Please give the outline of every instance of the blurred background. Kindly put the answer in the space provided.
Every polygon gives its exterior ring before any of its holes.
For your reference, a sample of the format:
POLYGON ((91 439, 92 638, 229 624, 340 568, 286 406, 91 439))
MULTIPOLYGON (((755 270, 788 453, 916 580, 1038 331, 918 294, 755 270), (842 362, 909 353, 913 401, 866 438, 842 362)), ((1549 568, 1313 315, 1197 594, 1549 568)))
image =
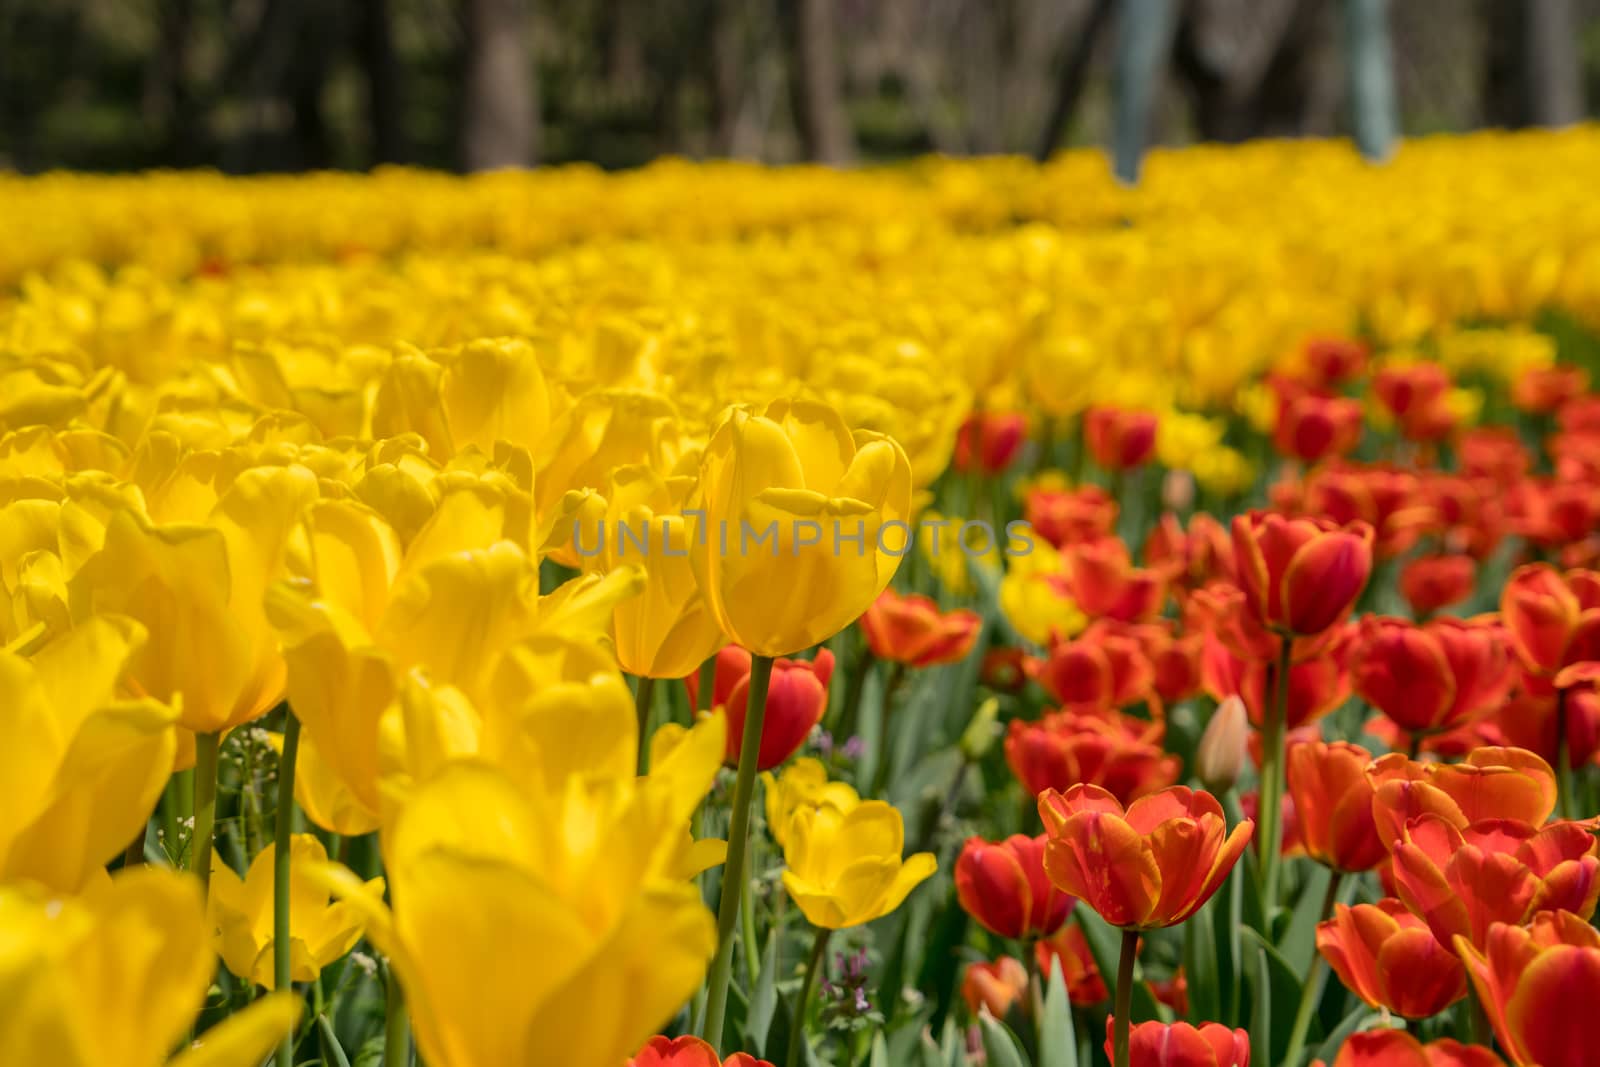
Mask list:
POLYGON ((1573 123, 1600 102, 1600 0, 600 0, 0 0, 0 167, 23 171, 207 166, 237 173, 406 164, 460 170, 587 161, 609 168, 635 166, 665 154, 769 161, 876 162, 932 152, 1046 154, 1063 146, 1104 144, 1135 169, 1143 145, 1356 133, 1369 155, 1382 155, 1394 134, 1573 123))

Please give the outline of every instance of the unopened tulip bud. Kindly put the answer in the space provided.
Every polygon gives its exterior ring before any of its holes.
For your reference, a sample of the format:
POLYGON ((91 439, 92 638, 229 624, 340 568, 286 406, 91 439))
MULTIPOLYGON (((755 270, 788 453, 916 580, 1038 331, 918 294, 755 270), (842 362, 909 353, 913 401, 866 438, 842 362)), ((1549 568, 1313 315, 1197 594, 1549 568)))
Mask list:
POLYGON ((1198 778, 1214 793, 1224 793, 1232 788, 1240 775, 1247 749, 1249 726, 1246 708, 1241 698, 1236 695, 1227 698, 1216 709, 1201 738, 1196 752, 1195 767, 1198 778))

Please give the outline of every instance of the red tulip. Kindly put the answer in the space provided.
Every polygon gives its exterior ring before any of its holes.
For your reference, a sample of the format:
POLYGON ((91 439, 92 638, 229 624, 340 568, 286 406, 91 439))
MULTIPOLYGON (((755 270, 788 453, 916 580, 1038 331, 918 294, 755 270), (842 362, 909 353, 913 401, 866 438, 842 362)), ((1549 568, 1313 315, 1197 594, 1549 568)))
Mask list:
POLYGON ((1476 562, 1466 555, 1455 554, 1419 557, 1406 563, 1399 576, 1399 588, 1417 618, 1425 618, 1444 608, 1463 602, 1472 595, 1476 582, 1476 562))
POLYGON ((1352 872, 1371 870, 1388 856, 1387 841, 1379 837, 1373 814, 1374 787, 1365 772, 1372 756, 1358 746, 1340 741, 1327 743, 1317 742, 1291 744, 1287 756, 1287 788, 1297 814, 1300 839, 1306 854, 1320 863, 1339 871, 1352 872))
POLYGON ((1430 441, 1444 437, 1454 426, 1455 420, 1447 405, 1447 395, 1451 384, 1447 371, 1437 363, 1423 362, 1415 364, 1384 367, 1373 379, 1373 391, 1383 405, 1395 416, 1403 436, 1411 440, 1430 441))
POLYGON ((1508 427, 1479 427, 1463 433, 1454 445, 1462 473, 1470 477, 1483 477, 1503 488, 1520 482, 1532 466, 1532 458, 1527 448, 1514 430, 1508 427))
POLYGON ((1308 478, 1298 509, 1305 514, 1319 516, 1340 525, 1363 522, 1374 530, 1374 555, 1386 559, 1402 554, 1414 545, 1423 532, 1437 524, 1439 514, 1421 491, 1422 484, 1414 472, 1382 466, 1340 466, 1319 469, 1308 478))
POLYGON ((971 1012, 976 1016, 981 1008, 986 1008, 991 1016, 1003 1020, 1026 992, 1029 984, 1029 977, 1022 963, 1008 955, 992 962, 975 962, 968 965, 964 972, 961 990, 971 1012))
MULTIPOLYGON (((1397 1029, 1376 1029, 1352 1033, 1341 1046, 1333 1067, 1503 1067, 1503 1061, 1490 1050, 1479 1046, 1464 1045, 1450 1038, 1439 1039, 1425 1046, 1406 1031, 1397 1029)), ((1313 1067, 1322 1067, 1321 1060, 1313 1062, 1313 1067)))
POLYGON ((1049 976, 1052 960, 1060 963, 1070 1002, 1079 1006, 1091 1006, 1108 1000, 1109 992, 1100 974, 1081 926, 1075 923, 1062 926, 1053 936, 1041 939, 1035 944, 1036 960, 1040 975, 1049 976))
POLYGON ((1325 521, 1306 518, 1287 518, 1274 513, 1256 512, 1235 517, 1232 527, 1239 580, 1249 618, 1259 628, 1278 635, 1315 636, 1329 632, 1349 615, 1367 582, 1371 570, 1373 531, 1365 522, 1340 527, 1325 521))
POLYGON ((1146 540, 1143 552, 1146 565, 1168 571, 1181 589, 1197 588, 1213 580, 1233 581, 1236 575, 1231 534, 1225 526, 1207 512, 1194 512, 1186 530, 1171 512, 1165 514, 1146 540))
MULTIPOLYGON (((757 768, 768 771, 782 763, 802 745, 827 709, 828 687, 835 661, 832 652, 821 648, 813 660, 776 659, 771 674, 757 768)), ((718 653, 713 682, 713 706, 725 707, 728 718, 726 758, 730 765, 737 765, 747 710, 751 653, 731 644, 718 653)), ((684 679, 692 703, 698 703, 698 676, 684 679)))
POLYGON ((1127 929, 1148 929, 1175 925, 1196 912, 1222 884, 1249 841, 1255 824, 1245 820, 1229 834, 1220 805, 1212 795, 1176 785, 1135 801, 1126 808, 1108 791, 1093 785, 1075 785, 1063 793, 1051 789, 1039 797, 1038 807, 1049 837, 1044 864, 1051 881, 1061 890, 1081 899, 1110 924, 1127 929))
POLYGON ((1374 905, 1336 906, 1334 916, 1316 927, 1316 946, 1346 987, 1373 1008, 1381 1007, 1410 1020, 1431 1017, 1466 995, 1466 974, 1451 950, 1435 940, 1426 923, 1411 914, 1399 900, 1385 899, 1374 905))
POLYGON ((1005 742, 1005 753, 1008 764, 1021 783, 1035 796, 1051 789, 1065 789, 1085 782, 1100 786, 1125 803, 1170 785, 1177 777, 1182 763, 1161 748, 1162 725, 1113 713, 1056 712, 1034 723, 1012 719, 1005 742))
MULTIPOLYGON (((1130 1028, 1129 1049, 1130 1067, 1248 1067, 1250 1060, 1249 1034, 1244 1029, 1231 1029, 1219 1023, 1203 1023, 1197 1028, 1185 1022, 1163 1023, 1156 1020, 1135 1024, 1130 1028)), ((1108 1016, 1105 1048, 1108 1057, 1112 1057, 1114 1019, 1108 1016)))
POLYGON ((1037 672, 1037 681, 1068 711, 1102 711, 1119 710, 1144 701, 1151 691, 1155 680, 1154 669, 1138 639, 1108 627, 1096 625, 1072 640, 1055 642, 1037 672))
POLYGON ((769 1061, 756 1059, 747 1053, 740 1052, 732 1054, 725 1061, 719 1058, 714 1047, 699 1037, 686 1035, 676 1038, 658 1036, 651 1038, 645 1045, 624 1067, 774 1067, 769 1061))
POLYGON ((1364 425, 1363 413, 1358 401, 1343 397, 1326 397, 1303 391, 1297 391, 1280 396, 1273 438, 1274 446, 1281 455, 1313 464, 1327 458, 1345 455, 1359 443, 1364 425))
MULTIPOLYGON (((1346 665, 1354 634, 1340 630, 1319 657, 1292 664, 1289 672, 1286 726, 1291 729, 1314 722, 1343 704, 1350 692, 1350 677, 1346 665)), ((1237 656, 1221 641, 1208 635, 1201 661, 1201 674, 1206 692, 1219 702, 1237 694, 1244 701, 1251 723, 1259 729, 1263 724, 1269 701, 1276 699, 1278 666, 1275 662, 1246 660, 1237 656)))
POLYGON ((1362 620, 1361 637, 1352 656, 1352 680, 1356 692, 1409 733, 1445 730, 1487 712, 1503 702, 1515 678, 1504 644, 1504 631, 1496 623, 1440 618, 1421 625, 1404 620, 1369 616, 1362 620))
POLYGON ((1070 546, 1062 552, 1067 575, 1067 589, 1080 610, 1091 619, 1105 618, 1127 622, 1143 620, 1159 614, 1166 598, 1166 576, 1158 570, 1133 567, 1125 542, 1116 537, 1105 537, 1070 546))
POLYGON ((1593 1024, 1600 1007, 1600 935, 1583 917, 1563 912, 1546 912, 1536 916, 1527 928, 1517 924, 1494 923, 1482 948, 1463 938, 1456 944, 1479 999, 1489 1017, 1499 1043, 1516 1064, 1537 1064, 1541 1067, 1583 1067, 1594 1062, 1593 1024))
POLYGON ((1513 385, 1512 394, 1513 403, 1521 411, 1536 414, 1550 414, 1588 389, 1588 374, 1583 368, 1569 365, 1553 365, 1544 367, 1529 367, 1520 374, 1513 385))
POLYGON ((861 617, 860 624, 869 649, 878 658, 917 667, 928 667, 961 661, 971 651, 981 628, 981 617, 974 611, 963 609, 942 613, 931 598, 920 595, 902 595, 887 587, 861 617))
POLYGON ((1576 769, 1594 761, 1600 754, 1600 696, 1593 683, 1578 683, 1560 691, 1562 698, 1549 680, 1524 674, 1519 689, 1486 723, 1486 732, 1493 735, 1496 743, 1531 750, 1551 764, 1558 762, 1561 742, 1564 738, 1569 769, 1576 769))
POLYGON ((975 470, 990 474, 1000 473, 1010 466, 1027 437, 1028 425, 1026 415, 1013 413, 979 411, 968 417, 958 431, 953 459, 955 469, 963 472, 975 470))
POLYGON ((1316 337, 1308 340, 1302 348, 1301 355, 1308 381, 1316 388, 1330 388, 1358 378, 1365 372, 1369 351, 1366 344, 1358 340, 1340 337, 1316 337))
POLYGON ((1084 418, 1084 432, 1089 449, 1099 466, 1108 471, 1121 471, 1135 468, 1145 463, 1155 451, 1157 419, 1153 413, 1099 407, 1089 409, 1084 418))
POLYGON ((977 837, 968 837, 953 867, 959 905, 991 933, 1010 938, 1044 937, 1054 933, 1066 920, 1074 900, 1053 886, 1044 872, 1045 838, 1014 835, 999 842, 987 842, 977 837))

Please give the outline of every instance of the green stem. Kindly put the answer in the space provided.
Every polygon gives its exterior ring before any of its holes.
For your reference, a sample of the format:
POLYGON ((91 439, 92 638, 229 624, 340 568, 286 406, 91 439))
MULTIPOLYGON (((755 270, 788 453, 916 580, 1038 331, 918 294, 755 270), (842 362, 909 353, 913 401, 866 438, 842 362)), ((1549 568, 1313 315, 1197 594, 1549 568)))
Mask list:
POLYGON ((753 898, 752 878, 746 878, 742 888, 741 911, 741 928, 743 947, 749 979, 753 987, 759 976, 761 967, 757 936, 753 898))
POLYGON ((815 983, 818 971, 822 967, 827 944, 832 931, 827 928, 818 928, 811 953, 796 1001, 792 1019, 787 1054, 785 1062, 790 1067, 803 1064, 802 1049, 804 1045, 805 1015, 811 991, 815 983))
MULTIPOLYGON (((300 738, 300 723, 291 709, 286 716, 282 751, 278 763, 277 800, 274 851, 273 940, 274 991, 292 990, 290 912, 292 839, 295 807, 294 794, 297 757, 300 738)), ((275 1053, 277 1067, 293 1067, 293 1038, 287 1034, 275 1053)))
POLYGON ((1574 810, 1575 786, 1568 740, 1566 708, 1568 689, 1557 689, 1556 700, 1556 771, 1558 779, 1558 816, 1563 819, 1572 819, 1574 810))
POLYGON ((840 709, 840 713, 833 732, 834 739, 841 744, 855 731, 859 717, 859 709, 863 693, 866 676, 872 669, 875 658, 870 649, 863 646, 859 659, 850 675, 840 709))
POLYGON ((1137 930, 1123 929, 1121 951, 1117 977, 1113 1032, 1114 1052, 1113 1061, 1114 1067, 1129 1067, 1129 1046, 1131 1023, 1130 1019, 1133 975, 1139 938, 1137 930))
POLYGON ((1289 677, 1291 665, 1291 640, 1286 636, 1280 638, 1281 648, 1277 663, 1276 692, 1272 706, 1266 712, 1263 734, 1263 749, 1258 811, 1259 819, 1259 853, 1263 891, 1263 922, 1270 927, 1273 912, 1277 905, 1282 831, 1282 809, 1284 789, 1284 734, 1289 694, 1289 677))
POLYGON ((771 657, 756 654, 752 660, 747 708, 735 786, 726 860, 724 866, 718 914, 718 949, 710 972, 706 1024, 700 1036, 721 1051, 735 935, 745 873, 750 811, 773 662, 771 657))
POLYGON ((713 689, 715 682, 715 671, 718 655, 714 654, 704 661, 699 669, 696 704, 696 711, 708 711, 712 708, 713 696, 713 689))
POLYGON ((649 757, 650 721, 655 684, 654 677, 640 675, 637 679, 637 684, 635 693, 638 730, 637 765, 638 773, 642 775, 648 771, 649 757))
POLYGON ((194 794, 193 830, 190 849, 190 868, 200 879, 204 896, 208 898, 213 844, 219 757, 221 737, 220 732, 196 734, 196 764, 194 770, 194 794))
POLYGON ((391 962, 386 968, 385 991, 385 1036, 383 1064, 387 1067, 408 1067, 410 1060, 409 1018, 404 996, 391 962))
MULTIPOLYGON (((1299 1005, 1286 1053, 1282 1061, 1285 1067, 1296 1067, 1305 1045, 1311 1019, 1322 992, 1326 974, 1325 960, 1320 953, 1315 953, 1307 977, 1303 986, 1299 1005)), ((1332 912, 1342 879, 1342 872, 1333 871, 1322 903, 1321 920, 1326 921, 1332 912)))

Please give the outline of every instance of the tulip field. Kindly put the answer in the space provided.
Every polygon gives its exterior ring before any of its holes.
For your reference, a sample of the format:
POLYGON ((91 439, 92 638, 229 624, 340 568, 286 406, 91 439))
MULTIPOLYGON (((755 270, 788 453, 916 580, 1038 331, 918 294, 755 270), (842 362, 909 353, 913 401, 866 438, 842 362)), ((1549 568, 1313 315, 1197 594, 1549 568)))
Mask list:
POLYGON ((1592 1062, 1600 996, 1600 378, 1600 129, 1416 139, 1379 165, 1332 141, 1156 151, 1138 188, 1117 185, 1098 152, 845 170, 669 160, 617 175, 579 167, 458 178, 414 170, 241 179, 205 173, 0 179, 0 1067, 1096 1067, 1571 1067, 1592 1062))

